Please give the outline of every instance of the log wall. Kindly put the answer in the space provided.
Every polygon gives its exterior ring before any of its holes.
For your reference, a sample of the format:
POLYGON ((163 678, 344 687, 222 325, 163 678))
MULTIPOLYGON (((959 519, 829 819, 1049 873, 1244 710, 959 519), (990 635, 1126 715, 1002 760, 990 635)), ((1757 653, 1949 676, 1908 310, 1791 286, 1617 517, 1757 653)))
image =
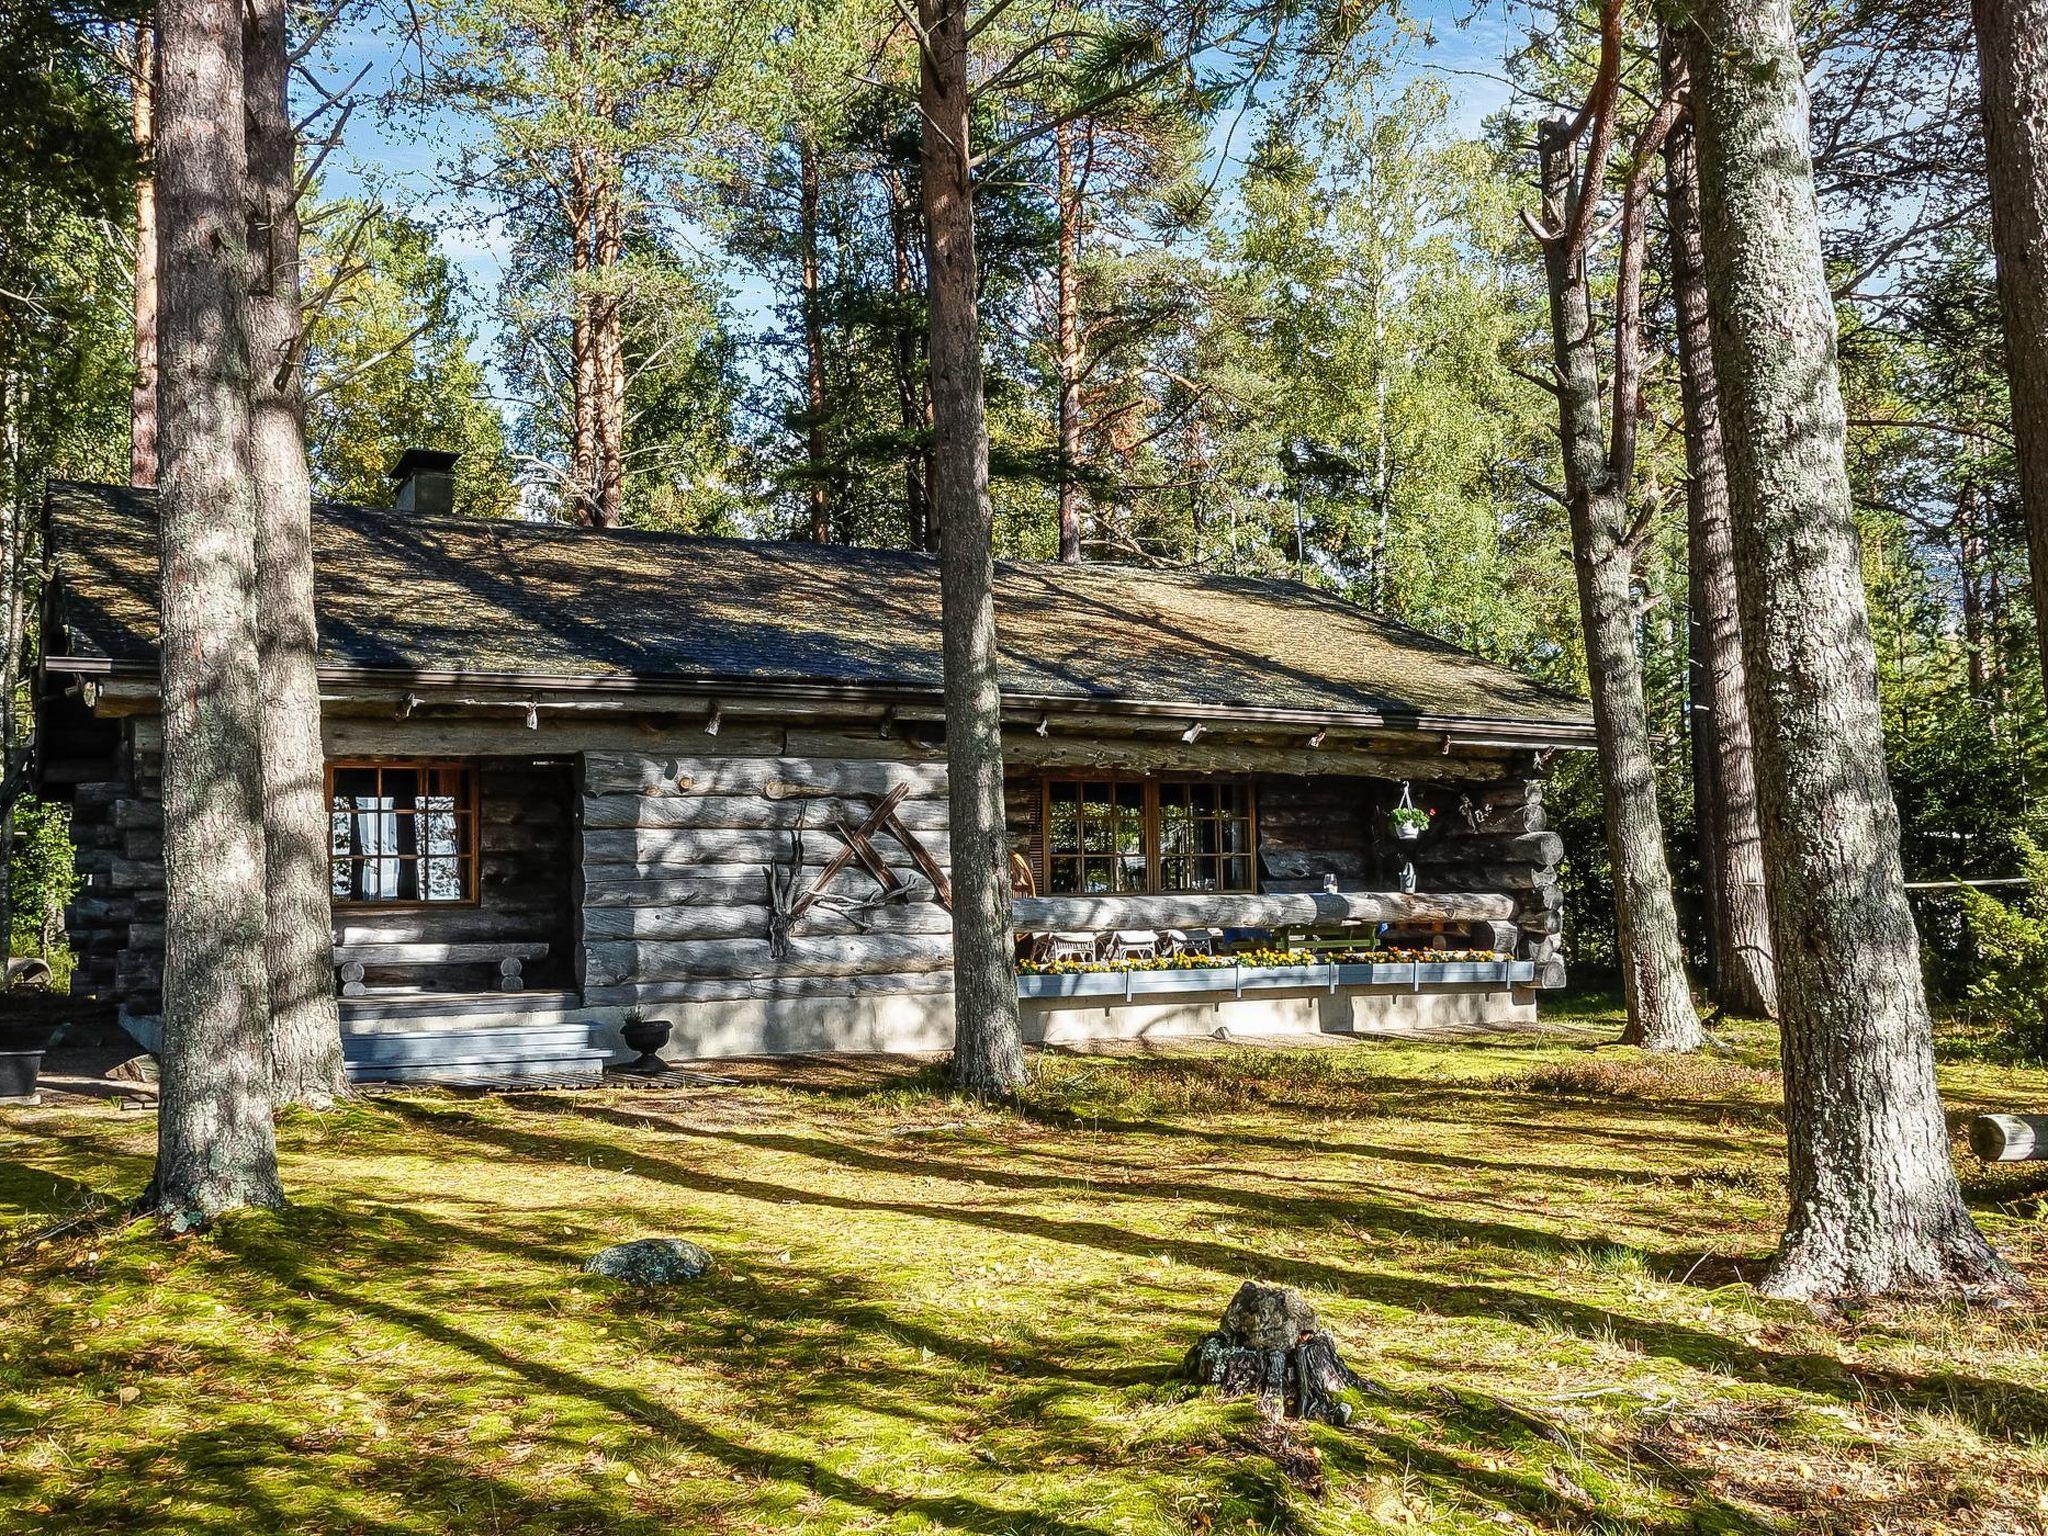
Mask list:
POLYGON ((66 933, 77 957, 72 994, 119 1006, 122 1013, 145 1019, 160 1015, 164 893, 160 749, 154 732, 137 732, 133 721, 96 719, 68 701, 47 703, 42 723, 42 792, 50 798, 70 798, 75 864, 81 881, 66 912, 66 933))
MULTIPOLYGON (((454 755, 480 758, 483 899, 473 908, 339 913, 336 934, 352 942, 546 939, 560 971, 532 968, 533 984, 580 985, 590 1007, 709 1003, 866 1009, 883 1004, 943 1010, 951 984, 951 918, 911 849, 886 830, 873 835, 876 859, 906 893, 874 906, 883 886, 855 859, 834 874, 826 900, 778 935, 779 882, 806 889, 845 846, 834 826, 858 823, 881 796, 901 786, 900 821, 929 857, 948 863, 945 761, 931 743, 863 728, 734 721, 713 737, 696 722, 546 718, 537 734, 516 721, 331 715, 325 726, 329 756, 454 755)), ((1035 842, 1038 771, 1103 767, 1130 772, 1255 770, 1264 892, 1316 891, 1327 875, 1349 890, 1395 891, 1403 857, 1414 858, 1420 892, 1489 897, 1453 903, 1466 939, 1538 961, 1540 985, 1561 985, 1559 840, 1545 829, 1541 781, 1494 759, 1441 758, 1439 780, 1422 780, 1423 764, 1229 745, 1035 738, 1006 740, 1019 762, 1008 789, 1013 835, 1035 842), (1415 770, 1416 797, 1437 811, 1436 825, 1413 848, 1394 844, 1386 824, 1399 784, 1372 771, 1415 770)), ((162 924, 160 733, 153 716, 95 721, 80 708, 48 735, 50 780, 72 794, 83 886, 68 915, 81 990, 118 998, 132 1014, 155 1013, 160 983, 162 924)), ((1394 942, 1453 936, 1420 905, 1388 913, 1394 942)))
POLYGON ((600 746, 583 754, 581 978, 586 1005, 644 1007, 694 1002, 931 996, 951 990, 952 920, 919 859, 918 850, 944 868, 950 862, 944 765, 903 744, 893 759, 873 729, 772 731, 749 725, 711 736, 699 727, 680 726, 632 751, 600 746), (885 828, 869 836, 875 863, 902 889, 893 897, 859 857, 848 857, 848 837, 888 793, 901 789, 895 816, 916 849, 885 828), (792 922, 779 915, 831 870, 821 896, 792 922))
POLYGON ((1513 934, 1503 931, 1494 947, 1512 937, 1517 956, 1537 962, 1536 986, 1548 989, 1564 986, 1565 974, 1561 951, 1562 903, 1559 868, 1563 855, 1562 838, 1546 829, 1542 778, 1518 777, 1459 791, 1438 808, 1437 819, 1413 852, 1420 889, 1439 891, 1492 891, 1508 893, 1514 904, 1513 934))

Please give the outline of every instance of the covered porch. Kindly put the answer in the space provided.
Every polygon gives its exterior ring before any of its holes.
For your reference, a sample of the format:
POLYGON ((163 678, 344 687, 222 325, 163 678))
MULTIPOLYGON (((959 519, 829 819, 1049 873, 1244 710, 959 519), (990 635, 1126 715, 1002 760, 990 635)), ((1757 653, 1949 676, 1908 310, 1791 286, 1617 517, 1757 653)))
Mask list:
POLYGON ((1536 990, 1561 985, 1559 838, 1544 829, 1539 768, 1532 757, 1491 752, 1381 759, 1338 748, 1326 753, 1214 742, 1186 763, 1134 766, 1132 750, 1102 750, 1094 764, 1019 767, 1008 784, 1019 999, 1031 1038, 1058 1040, 1174 1033, 1345 1033, 1437 1024, 1533 1023, 1536 990), (1390 772, 1434 769, 1441 777, 1390 777, 1390 772), (1315 772, 1255 771, 1299 764, 1315 772))

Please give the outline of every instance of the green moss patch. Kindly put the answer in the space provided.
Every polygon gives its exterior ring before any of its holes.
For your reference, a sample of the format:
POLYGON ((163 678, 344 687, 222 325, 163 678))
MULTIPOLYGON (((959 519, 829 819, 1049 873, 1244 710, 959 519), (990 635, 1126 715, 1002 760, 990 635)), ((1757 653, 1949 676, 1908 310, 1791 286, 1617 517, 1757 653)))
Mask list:
MULTIPOLYGON (((2048 1365, 2039 1315, 1899 1306, 1836 1322, 1757 1298, 1741 1281, 1772 1246, 1784 1199, 1770 1032, 1738 1027, 1724 1057, 1674 1064, 1604 1045, 1616 1023, 1595 1008, 1555 1035, 1269 1051, 1205 1044, 1152 1052, 1041 1056, 1025 1103, 996 1111, 948 1100, 936 1074, 904 1061, 735 1065, 720 1081, 549 1094, 375 1093, 330 1116, 289 1115, 280 1130, 293 1206, 175 1238, 117 1215, 148 1175, 154 1120, 107 1105, 12 1112, 0 1129, 0 1532, 959 1532, 1070 1536, 1197 1532, 2030 1530, 2048 1523, 2048 1365), (1271 1426, 1176 1379, 1175 1365, 1247 1276, 1303 1288, 1357 1367, 1381 1386, 1349 1427, 1271 1426), (648 1292, 579 1271, 599 1247, 650 1234, 688 1237, 718 1261, 690 1285, 648 1292)), ((2048 1289, 2035 1185, 1970 1169, 1972 1197, 2003 1249, 2048 1289)), ((2048 1104, 2048 1074, 1960 1055, 1942 1069, 1955 1108, 2048 1104)))

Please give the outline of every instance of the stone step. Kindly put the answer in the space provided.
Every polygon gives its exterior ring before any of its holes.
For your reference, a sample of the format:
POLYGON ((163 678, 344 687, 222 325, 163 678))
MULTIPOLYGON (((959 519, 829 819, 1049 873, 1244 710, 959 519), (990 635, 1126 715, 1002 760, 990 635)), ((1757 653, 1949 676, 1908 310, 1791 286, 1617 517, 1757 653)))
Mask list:
POLYGON ((349 1064, 348 1075, 352 1082, 420 1083, 479 1087, 510 1087, 595 1086, 601 1082, 606 1059, 601 1052, 591 1051, 568 1056, 497 1061, 446 1063, 398 1063, 373 1066, 349 1064))
POLYGON ((577 1023, 583 1013, 577 993, 560 991, 514 993, 386 993, 340 1000, 340 1018, 344 1034, 367 1034, 399 1030, 509 1028, 577 1023))
POLYGON ((601 1078, 607 1055, 592 1044, 590 1025, 580 1022, 466 1028, 389 1029, 343 1035, 344 1061, 352 1081, 482 1082, 532 1084, 556 1082, 596 1082, 601 1078))

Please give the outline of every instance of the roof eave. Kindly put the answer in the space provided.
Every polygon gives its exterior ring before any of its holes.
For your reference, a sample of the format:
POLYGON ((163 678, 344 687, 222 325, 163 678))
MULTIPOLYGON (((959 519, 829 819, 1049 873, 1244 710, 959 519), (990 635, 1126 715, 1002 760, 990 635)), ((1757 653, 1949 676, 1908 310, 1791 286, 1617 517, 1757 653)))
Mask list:
MULTIPOLYGON (((1230 705, 1125 696, 1039 694, 1004 691, 1003 703, 1017 710, 1181 720, 1215 726, 1235 725, 1404 731, 1444 735, 1445 745, 1512 749, 1591 749, 1595 744, 1592 724, 1511 717, 1321 710, 1230 705)), ((380 668, 344 664, 319 667, 322 685, 418 689, 529 689, 537 691, 702 698, 708 695, 749 696, 801 703, 930 706, 943 700, 939 689, 893 685, 787 680, 706 674, 655 676, 624 674, 610 676, 460 669, 380 668)), ((71 655, 46 657, 48 671, 153 681, 158 671, 153 662, 71 655)))

